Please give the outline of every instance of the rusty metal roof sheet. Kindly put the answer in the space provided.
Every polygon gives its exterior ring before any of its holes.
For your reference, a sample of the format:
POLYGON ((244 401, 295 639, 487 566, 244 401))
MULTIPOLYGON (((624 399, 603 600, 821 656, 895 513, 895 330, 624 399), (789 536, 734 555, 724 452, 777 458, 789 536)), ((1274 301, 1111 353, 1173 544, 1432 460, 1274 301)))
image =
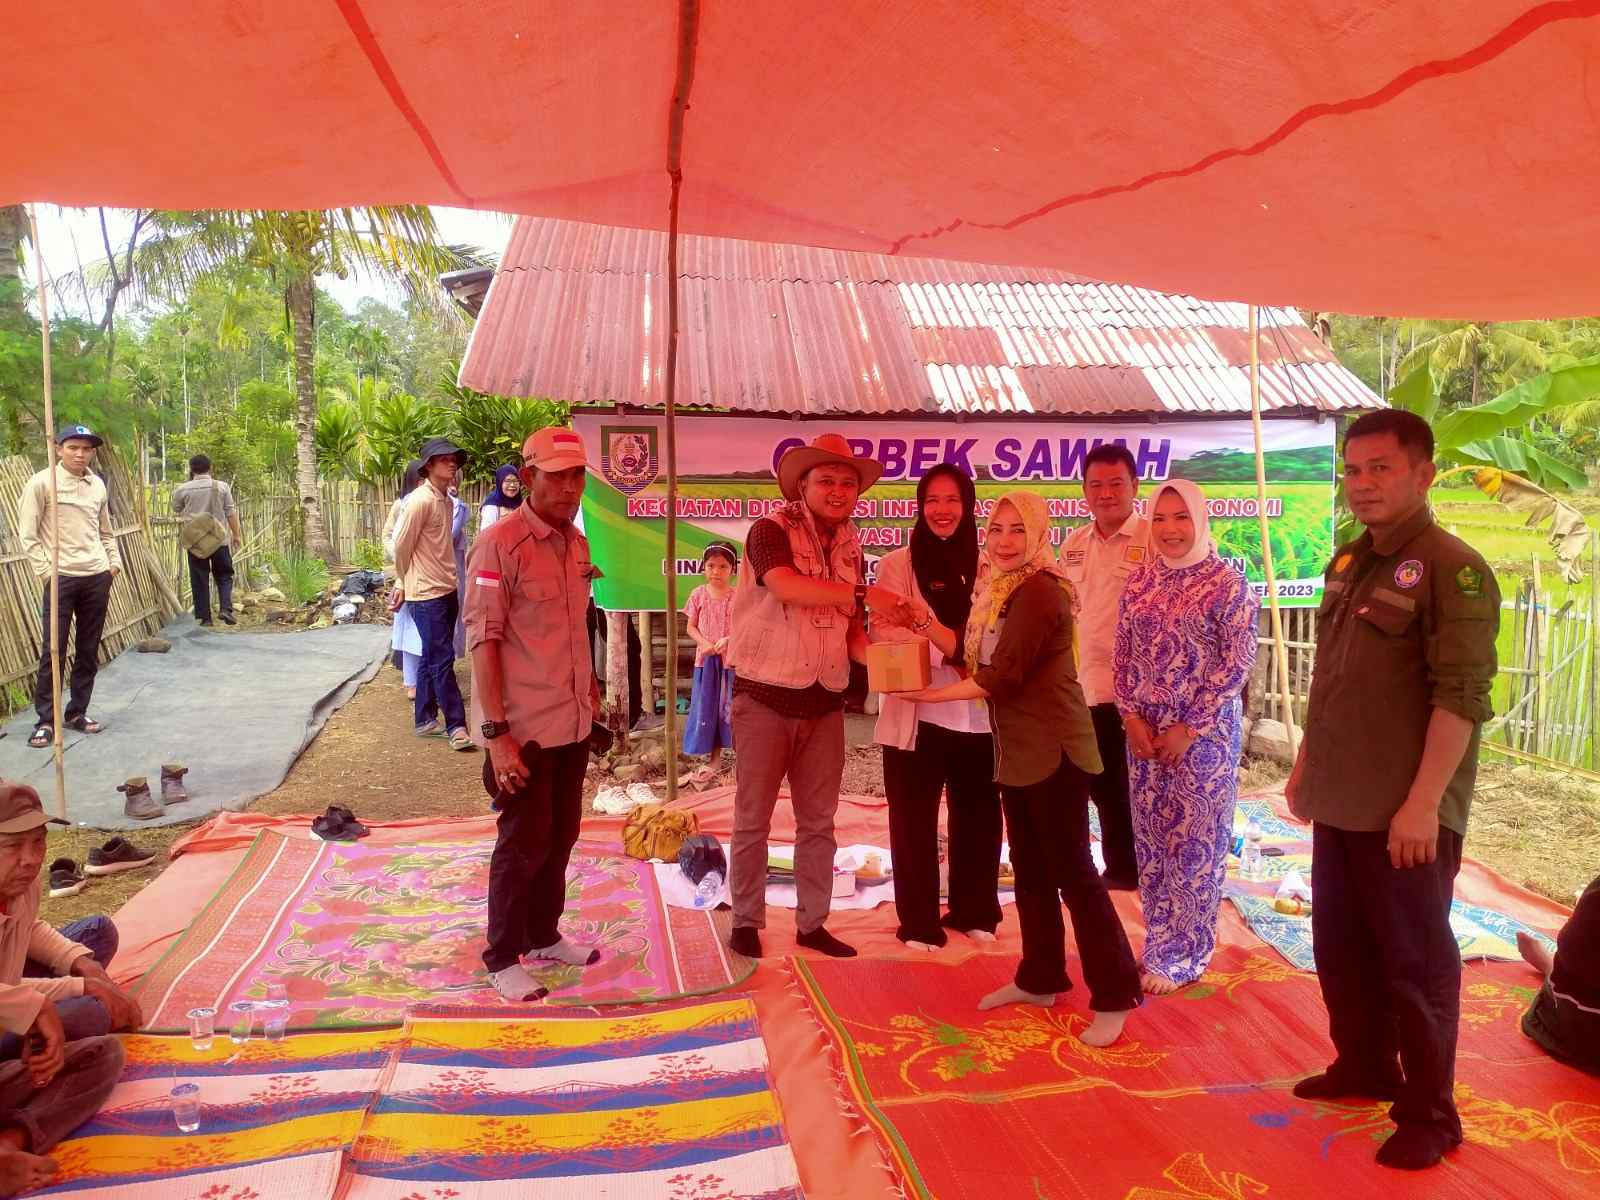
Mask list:
MULTIPOLYGON (((679 405, 774 414, 987 414, 1248 413, 1249 409, 1247 306, 1094 281, 1037 268, 971 264, 692 236, 682 242, 679 405)), ((659 405, 663 400, 667 295, 665 234, 522 216, 517 223, 478 320, 461 371, 462 382, 481 391, 557 398, 577 404, 659 405)), ((1259 348, 1263 410, 1340 411, 1382 407, 1382 400, 1342 366, 1292 309, 1263 307, 1259 348)))

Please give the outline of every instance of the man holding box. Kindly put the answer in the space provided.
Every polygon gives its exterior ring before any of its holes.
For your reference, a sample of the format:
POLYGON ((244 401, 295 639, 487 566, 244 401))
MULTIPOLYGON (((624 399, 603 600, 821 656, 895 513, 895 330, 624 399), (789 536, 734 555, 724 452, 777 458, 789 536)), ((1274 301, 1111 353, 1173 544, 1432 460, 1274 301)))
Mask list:
POLYGON ((730 884, 734 914, 729 947, 752 958, 763 954, 759 932, 764 926, 768 835, 780 785, 788 778, 796 826, 797 943, 833 956, 852 957, 856 951, 826 932, 836 846, 834 825, 844 760, 843 704, 852 660, 865 661, 864 606, 908 620, 903 596, 867 583, 857 531, 851 518, 857 500, 882 474, 882 465, 854 455, 842 435, 826 434, 784 453, 777 466, 778 485, 788 504, 775 515, 753 522, 746 539, 746 564, 735 593, 728 663, 737 671, 731 716, 738 762, 730 884))

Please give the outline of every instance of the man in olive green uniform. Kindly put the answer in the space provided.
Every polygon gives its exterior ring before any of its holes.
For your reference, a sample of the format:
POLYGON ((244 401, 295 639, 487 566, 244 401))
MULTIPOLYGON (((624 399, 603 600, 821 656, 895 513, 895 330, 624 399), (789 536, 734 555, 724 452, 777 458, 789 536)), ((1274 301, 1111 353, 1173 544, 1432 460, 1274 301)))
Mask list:
POLYGON ((1286 792, 1292 812, 1313 821, 1313 929, 1317 967, 1337 1058, 1325 1073, 1301 1081, 1294 1094, 1307 1099, 1390 1099, 1397 1130, 1377 1152, 1379 1164, 1408 1169, 1429 1168, 1463 1139, 1452 1095, 1459 1011, 1460 957, 1448 919, 1475 777, 1481 724, 1489 718, 1500 597, 1493 574, 1479 554, 1435 523, 1426 499, 1434 474, 1432 430, 1413 413, 1386 411, 1361 417, 1349 430, 1344 449, 1345 495, 1367 532, 1338 550, 1327 572, 1306 734, 1286 792))

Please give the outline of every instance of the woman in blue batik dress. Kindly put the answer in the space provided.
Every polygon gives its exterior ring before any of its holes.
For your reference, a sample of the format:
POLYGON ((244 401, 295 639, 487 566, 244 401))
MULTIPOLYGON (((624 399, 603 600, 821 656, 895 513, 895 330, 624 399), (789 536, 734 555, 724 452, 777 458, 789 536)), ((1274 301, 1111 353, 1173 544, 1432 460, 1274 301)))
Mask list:
POLYGON ((1240 573, 1218 557, 1211 539, 1204 495, 1194 483, 1177 479, 1158 487, 1152 502, 1151 543, 1157 559, 1131 577, 1122 595, 1114 655, 1116 701, 1127 732, 1133 824, 1146 935, 1141 968, 1141 984, 1148 993, 1164 994, 1200 979, 1213 955, 1237 790, 1242 718, 1240 696, 1256 654, 1258 600, 1240 573))

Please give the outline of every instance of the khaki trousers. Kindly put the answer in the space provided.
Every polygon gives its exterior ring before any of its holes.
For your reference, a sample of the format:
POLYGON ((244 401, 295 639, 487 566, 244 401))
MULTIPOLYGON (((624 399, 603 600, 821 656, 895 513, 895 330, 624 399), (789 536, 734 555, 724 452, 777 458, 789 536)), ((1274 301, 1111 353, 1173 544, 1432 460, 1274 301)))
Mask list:
POLYGON ((836 845, 834 826, 844 761, 844 726, 842 709, 814 719, 788 718, 748 695, 736 693, 731 704, 737 779, 730 877, 734 927, 764 928, 769 832, 781 782, 787 777, 796 829, 795 871, 798 896, 797 931, 807 934, 821 927, 829 916, 836 845))

